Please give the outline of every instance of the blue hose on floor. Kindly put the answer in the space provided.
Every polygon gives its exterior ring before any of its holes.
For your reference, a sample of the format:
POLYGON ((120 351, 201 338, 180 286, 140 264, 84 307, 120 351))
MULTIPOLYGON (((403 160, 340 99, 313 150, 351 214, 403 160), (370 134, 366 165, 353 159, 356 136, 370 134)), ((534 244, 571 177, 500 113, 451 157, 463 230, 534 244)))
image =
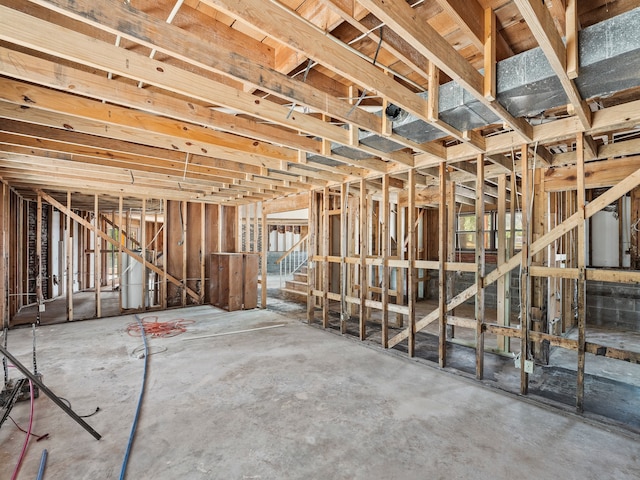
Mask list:
POLYGON ((37 476, 37 480, 42 480, 44 474, 48 452, 45 448, 42 453, 39 469, 37 476))
POLYGON ((142 404, 144 394, 147 375, 148 357, 148 347, 143 323, 139 316, 135 315, 136 320, 139 324, 144 346, 144 364, 142 384, 134 418, 127 446, 122 465, 120 476, 120 480, 124 480, 128 463, 130 453, 135 435, 142 404))

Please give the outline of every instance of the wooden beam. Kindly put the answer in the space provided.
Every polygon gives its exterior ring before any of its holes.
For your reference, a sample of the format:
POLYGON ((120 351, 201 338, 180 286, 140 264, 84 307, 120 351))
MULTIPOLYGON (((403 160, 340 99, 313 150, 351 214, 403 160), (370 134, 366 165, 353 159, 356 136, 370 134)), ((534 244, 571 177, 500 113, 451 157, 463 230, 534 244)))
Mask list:
POLYGON ((485 215, 484 192, 485 179, 484 172, 484 157, 481 153, 477 158, 476 167, 477 168, 475 210, 476 216, 476 229, 475 244, 476 270, 475 274, 477 287, 477 293, 475 297, 475 308, 476 330, 475 340, 476 346, 476 378, 482 381, 484 369, 484 332, 482 326, 485 315, 485 295, 483 281, 485 274, 485 238, 484 219, 485 215))
POLYGON ((381 294, 382 310, 381 341, 383 349, 388 347, 389 302, 390 278, 390 272, 388 262, 391 255, 390 214, 389 175, 385 174, 382 179, 382 184, 383 196, 381 202, 382 211, 381 212, 381 232, 382 238, 381 251, 381 255, 383 259, 382 272, 382 290, 381 294))
MULTIPOLYGON (((66 291, 67 321, 73 321, 73 277, 74 273, 73 268, 73 237, 71 229, 73 228, 72 218, 70 215, 66 215, 65 222, 65 249, 66 291)), ((72 206, 72 201, 71 192, 67 191, 67 198, 66 211, 71 212, 72 206)), ((64 213, 64 210, 57 207, 62 213, 64 213)))
POLYGON ((322 320, 323 328, 329 328, 329 300, 328 296, 330 285, 330 265, 326 257, 330 255, 330 236, 329 231, 330 225, 329 221, 330 199, 330 192, 328 187, 323 188, 322 233, 322 249, 325 259, 323 262, 322 275, 323 306, 322 304, 322 320))
MULTIPOLYGON (((484 58, 483 95, 490 101, 496 100, 496 86, 497 82, 496 71, 496 39, 497 35, 496 20, 495 14, 491 8, 484 9, 484 21, 483 44, 484 58)), ((467 3, 472 4, 477 3, 472 1, 467 3)))
POLYGON ((417 246, 416 221, 415 190, 415 168, 409 171, 409 177, 407 187, 409 191, 407 223, 408 231, 407 258, 409 263, 407 274, 408 318, 409 325, 408 348, 409 357, 415 356, 416 313, 417 291, 416 271, 415 265, 417 246))
POLYGON ((533 254, 531 246, 531 234, 529 221, 530 201, 530 178, 528 154, 528 149, 525 143, 521 148, 521 176, 522 194, 521 198, 522 224, 522 231, 523 238, 521 252, 521 267, 520 295, 521 299, 520 314, 520 360, 519 364, 520 370, 520 393, 525 396, 528 392, 529 382, 529 377, 525 367, 529 359, 529 347, 530 311, 529 307, 530 303, 531 289, 529 271, 531 260, 533 254))
POLYGON ((369 282, 367 273, 368 269, 366 262, 367 257, 368 239, 367 206, 367 188, 365 180, 361 178, 360 185, 359 224, 359 278, 360 288, 359 325, 359 335, 361 340, 366 339, 366 333, 367 313, 366 302, 368 291, 368 286, 369 282))
POLYGON ((581 96, 575 84, 567 72, 567 50, 556 28, 550 13, 543 3, 536 0, 514 0, 523 17, 544 53, 556 75, 559 79, 568 98, 571 106, 581 123, 584 129, 589 129, 591 125, 591 112, 588 106, 581 96))
POLYGON ((404 2, 387 2, 383 0, 359 0, 361 4, 387 25, 399 34, 417 50, 453 79, 466 89, 484 105, 500 117, 520 135, 529 140, 533 139, 532 130, 530 125, 522 119, 515 118, 503 107, 496 101, 490 101, 484 97, 483 76, 432 27, 428 23, 418 21, 410 5, 404 2))

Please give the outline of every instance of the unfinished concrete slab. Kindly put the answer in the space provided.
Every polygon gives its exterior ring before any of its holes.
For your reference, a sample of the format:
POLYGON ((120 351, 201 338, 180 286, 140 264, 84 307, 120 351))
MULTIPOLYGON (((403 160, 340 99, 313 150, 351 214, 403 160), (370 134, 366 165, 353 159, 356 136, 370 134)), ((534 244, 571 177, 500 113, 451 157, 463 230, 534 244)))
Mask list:
MULTIPOLYGON (((551 410, 428 366, 301 323, 297 315, 258 310, 228 313, 206 306, 161 312, 158 321, 185 319, 195 320, 181 336, 151 339, 146 394, 126 478, 253 479, 312 478, 333 479, 410 478, 513 478, 516 466, 518 478, 601 478, 634 479, 639 478, 638 436, 590 423, 573 415, 551 410), (188 338, 277 325, 282 327, 192 340, 188 338)), ((92 413, 99 405, 101 411, 86 420, 104 437, 97 442, 45 396, 36 399, 34 433, 49 433, 50 439, 31 443, 19 478, 35 478, 43 447, 50 451, 45 478, 118 478, 141 384, 144 361, 131 353, 142 342, 124 332, 133 316, 38 327, 38 361, 48 387, 69 400, 78 414, 92 413)), ((0 431, 0 477, 8 478, 16 461, 25 435, 8 423, 0 431)), ((27 364, 31 362, 31 330, 18 328, 9 332, 9 350, 27 364)), ((29 404, 21 402, 13 409, 12 418, 25 427, 28 421, 29 404)))

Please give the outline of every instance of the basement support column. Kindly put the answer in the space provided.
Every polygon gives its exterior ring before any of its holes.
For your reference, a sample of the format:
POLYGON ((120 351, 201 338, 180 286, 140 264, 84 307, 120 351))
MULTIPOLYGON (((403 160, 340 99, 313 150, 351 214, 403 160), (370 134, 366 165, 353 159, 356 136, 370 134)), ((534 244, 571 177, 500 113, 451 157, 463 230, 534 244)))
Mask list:
MULTIPOLYGON (((140 223, 140 239, 141 257, 147 260, 147 256, 146 219, 146 206, 147 202, 145 197, 142 200, 140 223)), ((148 290, 146 270, 147 270, 146 265, 141 265, 142 271, 141 280, 142 278, 141 299, 141 309, 144 311, 146 307, 146 301, 148 290)), ((186 296, 186 289, 185 294, 186 296)))
MULTIPOLYGON (((72 220, 70 215, 66 213, 66 225, 65 240, 66 268, 67 276, 66 274, 67 290, 66 294, 67 308, 67 321, 73 321, 73 253, 72 232, 71 230, 73 226, 72 220)), ((70 213, 72 207, 71 192, 67 191, 67 209, 70 213)))
POLYGON ((38 305, 38 319, 40 315, 40 309, 44 308, 42 286, 42 220, 43 216, 42 207, 43 209, 42 198, 39 194, 37 197, 36 224, 36 278, 36 301, 38 305))
MULTIPOLYGON (((506 198, 507 194, 506 187, 506 174, 501 174, 498 178, 498 195, 497 226, 498 230, 497 245, 497 265, 499 266, 505 263, 507 259, 507 252, 506 207, 506 198)), ((503 326, 508 326, 510 317, 510 303, 507 294, 509 285, 510 273, 499 277, 497 281, 497 324, 503 326)), ((509 337, 502 335, 497 335, 497 350, 503 352, 508 350, 507 344, 509 337)), ((510 218, 512 224, 515 220, 513 214, 510 218)))
POLYGON ((580 216, 577 232, 577 257, 578 269, 577 292, 578 349, 577 381, 576 402, 576 411, 581 414, 584 410, 584 384, 585 362, 586 324, 586 249, 585 192, 584 141, 584 133, 577 133, 576 142, 577 192, 577 210, 580 216))
POLYGON ((163 256, 162 254, 163 262, 161 289, 161 303, 162 309, 166 309, 167 307, 168 278, 167 273, 167 268, 168 260, 167 255, 169 250, 167 241, 168 239, 168 214, 167 209, 168 203, 166 199, 162 199, 163 225, 163 256))
POLYGON ((123 288, 122 275, 123 271, 122 270, 123 265, 122 258, 122 249, 123 231, 122 227, 123 223, 123 196, 119 195, 118 220, 117 238, 118 242, 118 259, 117 263, 118 267, 118 276, 119 280, 118 285, 119 285, 118 292, 119 312, 121 315, 123 310, 122 297, 122 292, 123 288))
POLYGON ((483 377, 484 357, 484 336, 483 327, 485 312, 485 292, 483 283, 485 274, 485 236, 484 223, 485 219, 484 192, 484 155, 480 153, 477 157, 476 196, 475 202, 476 224, 476 243, 475 247, 476 265, 476 276, 477 292, 475 300, 476 335, 476 378, 481 381, 483 377))
POLYGON ((188 243, 187 239, 188 231, 188 216, 187 218, 188 205, 187 201, 181 201, 179 206, 181 213, 182 227, 182 258, 181 301, 182 307, 186 306, 187 296, 187 289, 188 285, 187 278, 187 247, 188 243))
POLYGON ((100 228, 99 205, 99 198, 98 194, 94 194, 94 223, 93 227, 94 259, 94 276, 95 298, 95 312, 96 318, 101 318, 101 280, 102 266, 101 243, 98 231, 100 228))
POLYGON ((347 334, 347 322, 349 318, 347 300, 346 302, 347 290, 347 271, 348 265, 346 262, 348 237, 347 218, 349 187, 348 183, 341 184, 340 207, 340 228, 341 232, 340 247, 341 262, 340 263, 340 291, 341 305, 340 330, 342 334, 347 334))
MULTIPOLYGON (((314 322, 316 299, 315 295, 316 283, 316 266, 317 262, 314 258, 317 254, 317 193, 313 190, 309 192, 309 227, 307 280, 308 284, 307 289, 307 321, 309 325, 314 322)), ((263 243, 263 250, 264 252, 265 234, 264 227, 262 231, 263 243)))
POLYGON ((415 188, 416 182, 415 173, 415 169, 410 169, 408 179, 408 232, 408 242, 407 246, 408 256, 407 288, 408 300, 408 317, 409 324, 408 353, 411 358, 415 355, 415 320, 417 284, 416 277, 415 264, 417 244, 416 239, 416 227, 415 188))
POLYGON ((368 236, 367 219, 367 213, 366 209, 367 205, 366 183, 364 178, 361 178, 360 183, 359 234, 359 251, 360 255, 359 272, 360 294, 359 317, 359 336, 362 341, 366 338, 366 329, 367 311, 366 307, 367 289, 367 264, 366 266, 368 236))
POLYGON ((522 256, 521 267, 521 290, 520 294, 521 300, 520 310, 521 314, 520 333, 521 348, 520 359, 520 391, 522 395, 528 394, 528 375, 525 369, 525 363, 528 358, 529 348, 529 322, 530 280, 529 274, 530 258, 529 249, 530 243, 529 210, 529 188, 528 151, 527 145, 523 144, 521 150, 522 216, 522 224, 523 238, 521 254, 522 256))
POLYGON ((382 205, 381 216, 382 224, 381 232, 382 236, 381 253, 383 263, 382 268, 382 296, 381 300, 382 304, 382 309, 381 342, 383 348, 388 348, 388 333, 389 313, 388 309, 389 301, 389 293, 390 273, 388 265, 389 257, 391 256, 390 243, 390 206, 389 189, 390 179, 389 174, 384 174, 382 178, 382 205))
POLYGON ((330 192, 328 187, 325 187, 323 191, 322 233, 323 242, 322 243, 323 262, 322 293, 322 322, 323 328, 329 328, 329 300, 328 296, 330 283, 330 264, 328 260, 330 243, 329 228, 329 216, 330 192))
POLYGON ((261 210, 262 247, 261 266, 261 308, 266 309, 267 305, 267 272, 267 265, 269 246, 269 231, 267 221, 267 215, 263 202, 261 210))
POLYGON ((438 228, 438 243, 439 277, 438 290, 439 296, 438 300, 439 314, 439 346, 438 350, 439 364, 442 369, 446 366, 447 310, 446 311, 447 296, 446 266, 447 248, 447 171, 446 162, 442 161, 439 166, 439 193, 438 228))

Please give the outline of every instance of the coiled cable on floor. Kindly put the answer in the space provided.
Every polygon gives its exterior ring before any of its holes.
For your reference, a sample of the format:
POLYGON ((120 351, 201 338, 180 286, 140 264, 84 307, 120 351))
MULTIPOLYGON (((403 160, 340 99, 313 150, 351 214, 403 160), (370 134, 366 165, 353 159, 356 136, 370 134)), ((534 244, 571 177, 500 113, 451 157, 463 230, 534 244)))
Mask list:
POLYGON ((144 362, 143 375, 140 393, 132 425, 130 434, 121 469, 120 480, 124 480, 125 476, 130 454, 136 431, 141 409, 145 388, 147 375, 148 359, 149 358, 147 341, 145 333, 145 329, 142 321, 138 315, 134 315, 139 325, 144 347, 144 362))

